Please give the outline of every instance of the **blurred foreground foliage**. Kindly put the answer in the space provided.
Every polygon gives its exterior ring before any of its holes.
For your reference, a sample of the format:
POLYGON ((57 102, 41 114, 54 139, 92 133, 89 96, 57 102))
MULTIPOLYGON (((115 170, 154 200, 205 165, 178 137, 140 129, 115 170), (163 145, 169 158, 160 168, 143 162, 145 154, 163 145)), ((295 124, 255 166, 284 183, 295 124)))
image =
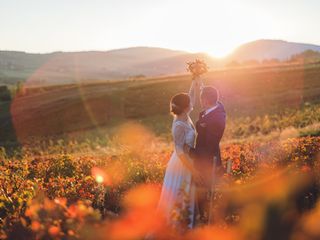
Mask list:
MULTIPOLYGON (((320 180, 319 166, 320 137, 287 138, 283 140, 257 141, 224 144, 222 152, 224 164, 231 162, 231 172, 223 177, 217 186, 214 201, 214 222, 208 226, 204 225, 192 231, 177 232, 174 228, 167 226, 161 214, 155 212, 166 164, 170 157, 172 148, 136 124, 124 128, 108 147, 100 146, 81 145, 82 149, 74 142, 65 143, 51 142, 45 146, 41 144, 24 144, 18 156, 8 157, 1 148, 0 177, 0 230, 1 238, 20 239, 140 239, 152 232, 156 239, 245 239, 318 239, 320 235, 317 225, 320 214, 318 200, 320 180), (125 137, 129 131, 131 137, 125 137)), ((183 218, 179 213, 175 213, 177 219, 183 218)))

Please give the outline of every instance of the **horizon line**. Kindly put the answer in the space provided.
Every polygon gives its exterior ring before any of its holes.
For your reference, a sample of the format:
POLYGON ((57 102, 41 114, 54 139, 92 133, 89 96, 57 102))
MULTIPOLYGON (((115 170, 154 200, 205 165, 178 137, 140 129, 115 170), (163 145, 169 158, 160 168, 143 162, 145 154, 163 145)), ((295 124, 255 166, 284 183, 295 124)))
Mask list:
MULTIPOLYGON (((60 53, 75 53, 96 52, 104 52, 104 53, 108 52, 124 50, 128 49, 141 48, 148 48, 159 49, 175 51, 184 53, 195 54, 205 53, 215 58, 222 58, 220 57, 212 56, 212 55, 205 51, 194 51, 179 49, 168 48, 159 46, 137 45, 133 46, 126 46, 117 48, 113 48, 104 50, 100 49, 94 49, 72 50, 57 50, 38 52, 37 51, 15 50, 0 49, 0 53, 3 52, 12 52, 30 54, 38 55, 42 55, 60 53)), ((320 47, 320 44, 305 42, 290 41, 286 40, 280 39, 260 38, 262 39, 258 39, 250 41, 240 44, 230 51, 231 52, 225 56, 227 56, 231 54, 234 50, 244 45, 255 42, 260 41, 282 41, 287 43, 302 44, 315 46, 320 47)))

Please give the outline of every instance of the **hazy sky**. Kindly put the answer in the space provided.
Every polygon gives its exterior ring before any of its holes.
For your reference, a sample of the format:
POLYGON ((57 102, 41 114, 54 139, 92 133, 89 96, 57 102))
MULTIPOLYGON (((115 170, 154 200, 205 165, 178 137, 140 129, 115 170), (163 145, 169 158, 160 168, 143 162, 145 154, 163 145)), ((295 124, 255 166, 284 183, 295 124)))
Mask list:
POLYGON ((257 39, 282 39, 291 41, 320 44, 320 0, 314 0, 196 0, 192 1, 186 0, 0 0, 0 50, 18 50, 31 52, 73 51, 88 50, 105 50, 135 46, 152 46, 183 50, 194 52, 201 51, 206 52, 214 56, 221 56, 229 52, 240 44, 257 39))

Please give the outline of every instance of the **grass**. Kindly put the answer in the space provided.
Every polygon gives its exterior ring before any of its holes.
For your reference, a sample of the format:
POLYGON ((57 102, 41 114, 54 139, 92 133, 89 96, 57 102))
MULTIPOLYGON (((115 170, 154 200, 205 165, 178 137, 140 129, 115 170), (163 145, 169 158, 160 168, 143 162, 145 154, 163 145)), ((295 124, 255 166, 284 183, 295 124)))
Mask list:
MULTIPOLYGON (((217 186, 214 205, 215 222, 208 227, 178 234, 164 225, 160 214, 154 212, 166 165, 172 153, 171 130, 172 117, 168 112, 169 99, 175 93, 188 90, 190 80, 188 76, 176 76, 138 81, 55 86, 27 89, 24 94, 19 94, 10 102, 0 102, 1 135, 0 154, 0 238, 19 239, 89 239, 93 236, 97 239, 141 239, 151 231, 158 231, 159 239, 200 239, 218 237, 222 239, 288 239, 292 237, 307 236, 302 239, 318 239, 320 235, 318 230, 320 181, 319 172, 320 160, 318 154, 320 150, 319 127, 320 117, 319 104, 320 83, 319 78, 320 68, 284 68, 240 69, 208 73, 204 82, 218 87, 228 114, 226 130, 222 146, 222 159, 225 166, 231 163, 231 171, 217 186)), ((184 215, 177 214, 175 218, 185 221, 184 215)))
MULTIPOLYGON (((163 78, 136 81, 104 83, 100 82, 88 84, 56 86, 27 89, 25 95, 16 97, 11 103, 11 113, 2 109, 0 114, 3 118, 12 116, 17 130, 17 134, 22 139, 32 135, 59 135, 67 133, 99 128, 110 130, 120 123, 130 120, 140 121, 149 126, 159 135, 166 135, 170 129, 171 118, 168 112, 170 98, 176 93, 189 91, 190 77, 181 75, 163 78)), ((222 101, 225 105, 228 115, 228 125, 233 127, 227 129, 226 138, 247 137, 262 128, 262 133, 266 134, 277 129, 281 130, 290 126, 300 128, 318 121, 319 117, 318 108, 320 88, 320 67, 291 69, 283 68, 256 70, 258 69, 220 71, 208 73, 204 80, 206 84, 215 85, 220 91, 222 101), (239 129, 234 128, 237 124, 239 129)))

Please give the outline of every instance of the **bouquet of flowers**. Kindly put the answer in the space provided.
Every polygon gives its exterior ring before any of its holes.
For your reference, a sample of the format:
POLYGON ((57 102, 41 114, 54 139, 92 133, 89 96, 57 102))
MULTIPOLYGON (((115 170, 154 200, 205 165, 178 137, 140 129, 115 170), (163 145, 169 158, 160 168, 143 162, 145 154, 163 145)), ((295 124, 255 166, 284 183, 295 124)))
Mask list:
POLYGON ((187 62, 188 66, 187 70, 193 75, 193 79, 194 79, 207 72, 208 72, 208 67, 206 63, 202 60, 197 59, 193 62, 187 62))

